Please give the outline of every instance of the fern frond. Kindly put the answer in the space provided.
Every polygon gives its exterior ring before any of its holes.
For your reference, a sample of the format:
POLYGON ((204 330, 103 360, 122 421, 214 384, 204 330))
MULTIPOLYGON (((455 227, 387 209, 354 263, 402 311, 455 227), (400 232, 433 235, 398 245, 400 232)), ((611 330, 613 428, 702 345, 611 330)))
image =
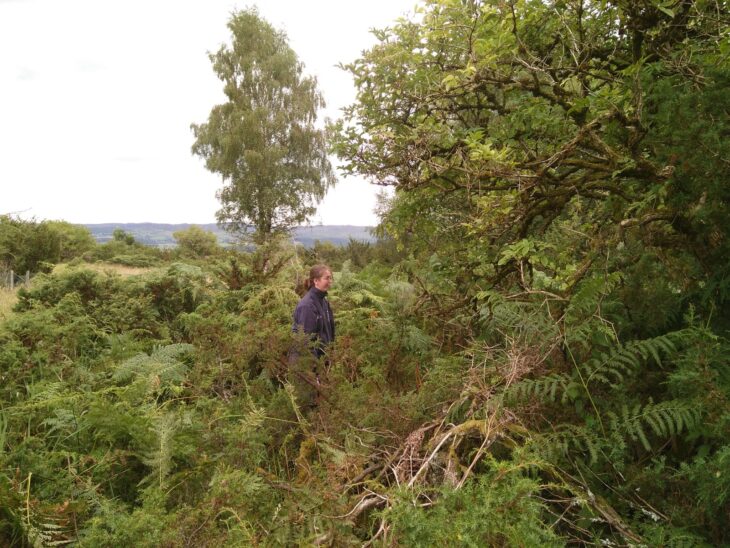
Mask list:
POLYGON ((348 296, 349 300, 357 306, 373 306, 382 310, 382 306, 385 301, 383 298, 365 289, 352 292, 348 296))
POLYGON ((195 348, 188 344, 174 344, 169 346, 155 348, 150 355, 142 353, 122 362, 114 373, 113 378, 116 382, 125 383, 132 381, 146 381, 149 390, 159 389, 167 385, 183 382, 189 366, 178 359, 195 348))
POLYGON ((516 398, 533 397, 544 400, 566 402, 580 393, 579 387, 584 386, 581 377, 585 380, 586 389, 593 385, 603 385, 615 389, 625 382, 627 378, 637 373, 650 357, 660 365, 662 356, 670 356, 678 352, 674 339, 681 340, 689 336, 689 332, 679 331, 649 339, 635 341, 622 345, 617 345, 608 352, 602 353, 579 366, 580 371, 573 370, 567 373, 554 374, 536 379, 523 379, 511 388, 508 395, 516 398))
POLYGON ((583 280, 577 292, 574 294, 566 311, 566 318, 577 320, 591 316, 595 313, 598 305, 602 299, 617 287, 621 280, 622 276, 620 272, 615 272, 602 276, 596 276, 583 280))
POLYGON ((557 429, 550 433, 534 437, 532 442, 535 449, 540 453, 549 455, 554 454, 584 459, 589 464, 593 464, 599 460, 602 445, 606 441, 599 438, 593 430, 586 427, 573 425, 562 425, 557 429))
POLYGON ((604 353, 598 357, 587 361, 582 368, 587 383, 598 382, 605 384, 619 384, 625 380, 625 376, 634 373, 651 357, 657 364, 661 364, 661 356, 671 356, 678 351, 673 339, 682 337, 682 331, 649 339, 633 341, 624 345, 619 345, 613 348, 608 354, 604 353), (611 383, 610 378, 616 379, 616 383, 611 383))
POLYGON ((541 377, 537 379, 525 379, 513 385, 508 391, 507 395, 512 398, 521 399, 532 397, 542 400, 549 400, 554 403, 559 395, 561 403, 565 403, 568 399, 569 389, 572 385, 572 380, 570 376, 566 374, 552 374, 552 375, 541 377))
POLYGON ((151 357, 155 358, 175 360, 179 359, 183 356, 193 351, 195 347, 192 344, 178 343, 155 347, 151 356, 151 357))
POLYGON ((66 392, 64 389, 64 383, 60 382, 42 382, 36 384, 27 386, 26 388, 29 394, 27 401, 29 402, 40 402, 54 400, 62 396, 66 392))
POLYGON ((605 438, 594 427, 564 424, 549 433, 533 436, 530 443, 538 453, 550 455, 560 455, 574 459, 583 459, 590 465, 594 464, 604 455, 609 454, 618 455, 625 452, 628 440, 640 444, 647 453, 654 448, 656 439, 665 439, 691 430, 700 424, 701 413, 686 401, 668 401, 656 404, 652 402, 645 404, 622 405, 619 410, 606 413, 608 428, 605 438))
POLYGON ((160 415, 154 421, 153 433, 155 437, 155 444, 152 450, 144 454, 142 458, 143 463, 151 468, 151 473, 140 483, 157 483, 160 488, 164 488, 164 483, 172 468, 173 444, 173 439, 180 425, 180 418, 173 412, 160 415))
POLYGON ((652 447, 644 427, 648 426, 657 438, 669 438, 690 430, 698 426, 701 420, 701 411, 695 406, 685 401, 670 400, 656 404, 651 401, 645 405, 635 404, 631 409, 626 405, 622 406, 620 413, 608 412, 610 427, 614 434, 640 442, 646 451, 650 451, 652 447))
POLYGON ((189 344, 173 344, 163 347, 155 348, 150 355, 144 354, 139 354, 123 362, 114 373, 113 377, 115 381, 124 383, 139 377, 150 378, 157 377, 159 384, 170 382, 181 382, 184 378, 188 366, 179 360, 180 357, 192 351, 195 347, 189 344))

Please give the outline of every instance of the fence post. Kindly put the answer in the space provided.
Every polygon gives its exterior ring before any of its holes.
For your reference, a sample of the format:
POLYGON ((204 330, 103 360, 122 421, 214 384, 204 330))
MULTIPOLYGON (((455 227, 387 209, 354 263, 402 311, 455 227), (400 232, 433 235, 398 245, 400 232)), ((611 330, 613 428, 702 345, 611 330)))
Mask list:
POLYGON ((13 291, 14 289, 14 274, 13 270, 10 270, 10 290, 13 291))
POLYGON ((29 286, 30 278, 30 272, 31 271, 27 270, 25 276, 25 284, 26 290, 29 286))

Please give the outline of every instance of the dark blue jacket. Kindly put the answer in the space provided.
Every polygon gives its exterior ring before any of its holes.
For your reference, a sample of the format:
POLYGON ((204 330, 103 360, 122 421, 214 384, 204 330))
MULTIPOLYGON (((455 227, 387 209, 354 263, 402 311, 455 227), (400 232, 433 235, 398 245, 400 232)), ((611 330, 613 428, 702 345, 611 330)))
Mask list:
POLYGON ((318 341, 314 353, 317 358, 324 354, 324 347, 335 340, 335 327, 334 318, 328 301, 326 297, 327 293, 312 287, 299 302, 294 312, 292 330, 296 332, 301 329, 318 341))

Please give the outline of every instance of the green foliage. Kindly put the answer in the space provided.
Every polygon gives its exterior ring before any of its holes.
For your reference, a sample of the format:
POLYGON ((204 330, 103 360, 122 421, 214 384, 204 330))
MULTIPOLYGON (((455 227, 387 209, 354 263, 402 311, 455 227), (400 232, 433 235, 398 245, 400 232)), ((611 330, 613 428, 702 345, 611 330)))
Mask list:
POLYGON ((142 505, 130 511, 122 504, 113 500, 103 500, 80 537, 81 544, 97 546, 128 545, 151 547, 182 540, 176 538, 170 531, 176 520, 176 516, 166 511, 163 497, 157 492, 152 491, 145 495, 142 505))
POLYGON ((375 263, 391 267, 404 257, 395 247, 395 242, 391 239, 379 239, 372 243, 354 239, 350 237, 346 245, 336 245, 328 241, 315 240, 314 244, 311 248, 300 250, 300 254, 307 263, 316 264, 326 264, 338 271, 345 262, 349 262, 350 268, 357 270, 363 269, 375 263))
POLYGON ((577 366, 571 372, 560 374, 553 374, 535 379, 525 379, 511 388, 511 394, 517 397, 531 397, 544 398, 553 401, 559 400, 563 403, 574 401, 581 396, 583 389, 588 390, 595 389, 595 385, 602 385, 614 389, 620 388, 628 376, 634 376, 641 372, 641 367, 652 359, 654 366, 662 366, 661 355, 674 355, 676 351, 674 340, 689 340, 693 334, 689 331, 672 333, 648 340, 635 340, 625 345, 617 345, 577 366))
POLYGON ((145 246, 135 241, 134 237, 120 229, 115 229, 115 238, 101 245, 96 246, 95 248, 83 256, 88 262, 103 261, 133 267, 149 267, 157 264, 164 254, 164 252, 158 249, 145 246))
POLYGON ((186 364, 178 359, 181 355, 192 352, 193 346, 185 344, 174 344, 153 349, 152 355, 140 354, 122 362, 114 372, 112 377, 115 382, 127 384, 132 383, 134 389, 140 390, 147 395, 155 394, 159 395, 171 389, 174 393, 174 388, 184 380, 188 368, 186 364))
POLYGON ((253 9, 233 13, 228 25, 232 35, 231 46, 224 45, 210 57, 215 73, 223 83, 227 102, 212 108, 207 123, 191 125, 196 139, 191 151, 204 159, 209 170, 222 176, 225 184, 218 194, 222 207, 217 214, 218 220, 230 230, 245 233, 251 225, 262 243, 274 233, 301 223, 314 212, 314 205, 324 197, 325 191, 336 181, 327 156, 323 131, 314 126, 318 109, 324 106, 323 98, 316 88, 316 78, 304 76, 304 67, 288 44, 285 33, 276 30, 253 9))
MULTIPOLYGON (((683 545, 728 545, 730 382, 727 298, 726 101, 727 10, 712 11, 709 3, 652 2, 426 2, 417 21, 402 20, 376 35, 381 41, 350 66, 359 87, 358 103, 348 110, 336 144, 347 169, 397 186, 394 198, 382 201, 381 242, 304 250, 275 237, 248 254, 230 250, 193 263, 169 263, 172 253, 152 251, 122 236, 85 255, 158 261, 160 268, 130 277, 92 272, 82 264, 35 277, 32 287, 19 291, 16 311, 0 325, 0 538, 5 544, 160 545, 683 545), (320 362, 291 350, 308 342, 290 331, 298 287, 310 265, 327 259, 337 272, 329 297, 337 320, 337 339, 320 362)), ((295 67, 296 84, 313 89, 282 37, 250 11, 233 15, 232 31, 251 30, 234 48, 277 46, 283 70, 295 67)), ((236 102, 244 89, 228 82, 228 102, 210 115, 222 123, 227 112, 249 130, 256 110, 236 102)), ((225 46, 212 58, 222 72, 253 67, 225 46)), ((240 150, 259 134, 251 130, 219 143, 240 150)))
POLYGON ((214 233, 206 231, 195 225, 193 225, 185 230, 177 231, 172 234, 177 242, 180 249, 183 254, 195 257, 206 257, 214 254, 218 251, 217 238, 214 233))
POLYGON ((204 271, 199 267, 182 263, 174 263, 165 271, 154 275, 147 283, 147 289, 151 295, 153 305, 165 319, 172 319, 184 312, 191 312, 209 298, 210 284, 204 271))
POLYGON ((445 488, 437 493, 424 493, 417 499, 410 492, 400 493, 399 499, 385 515, 386 520, 392 523, 394 538, 399 545, 423 547, 449 545, 471 547, 494 546, 563 546, 563 541, 546 524, 547 506, 540 500, 541 485, 518 468, 493 462, 488 470, 476 481, 468 483, 460 490, 445 488), (429 499, 438 497, 439 503, 432 506, 426 503, 429 499))
POLYGON ((113 241, 122 243, 128 246, 133 246, 136 242, 134 236, 128 233, 120 228, 116 228, 113 232, 113 241))
POLYGON ((46 221, 38 222, 34 220, 27 221, 3 214, 0 218, 0 268, 13 270, 17 273, 45 271, 49 270, 50 265, 78 257, 91 250, 96 246, 95 242, 89 231, 83 227, 60 221, 46 221))
POLYGON ((724 97, 716 95, 729 76, 723 58, 729 19, 710 4, 583 2, 460 3, 432 1, 423 5, 417 22, 404 20, 376 34, 379 43, 345 68, 354 75, 359 97, 337 126, 336 148, 347 170, 396 187, 395 196, 382 206, 381 234, 389 234, 410 257, 398 267, 416 289, 415 306, 393 314, 404 319, 415 310, 420 329, 428 333, 441 353, 461 347, 470 364, 464 388, 444 420, 471 422, 507 407, 524 430, 511 438, 511 446, 526 445, 606 498, 625 516, 640 507, 644 517, 631 516, 631 525, 605 518, 606 529, 591 524, 588 537, 581 517, 557 521, 563 531, 586 542, 616 534, 619 542, 639 543, 632 527, 656 539, 724 538, 720 519, 703 514, 696 520, 672 508, 682 506, 667 472, 654 479, 662 494, 637 500, 627 487, 649 481, 640 459, 660 458, 676 469, 702 451, 716 451, 726 446, 728 410, 726 341, 716 336, 727 323, 725 300, 727 221, 725 149, 719 136, 727 132, 724 97), (658 506, 665 509, 657 524, 644 519, 658 506))
MULTIPOLYGON (((287 362, 296 277, 302 270, 290 248, 263 247, 254 254, 235 256, 209 268, 176 263, 163 270, 127 279, 73 267, 39 279, 21 294, 16 315, 2 325, 4 393, 2 464, 5 477, 32 475, 34 508, 29 523, 20 510, 3 513, 3 536, 16 539, 77 540, 84 543, 177 544, 181 539, 225 543, 361 542, 379 533, 404 544, 427 545, 458 539, 464 545, 539 543, 561 544, 565 538, 622 540, 591 501, 561 505, 552 499, 579 500, 580 488, 554 475, 553 466, 570 471, 576 465, 603 475, 619 468, 627 484, 614 487, 629 498, 632 486, 654 481, 650 473, 685 489, 703 508, 691 514, 715 540, 723 538, 716 516, 727 500, 727 490, 715 481, 725 462, 726 441, 728 369, 719 340, 698 327, 620 343, 584 331, 586 322, 600 335, 604 308, 621 291, 618 283, 585 281, 557 328, 545 304, 514 301, 491 291, 480 296, 474 319, 483 339, 454 354, 439 348, 442 333, 424 308, 424 290, 441 279, 439 258, 431 258, 432 274, 416 271, 408 282, 409 265, 393 273, 375 265, 356 272, 347 261, 336 274, 331 298, 338 322, 338 341, 318 370, 321 392, 315 411, 308 413, 292 400, 287 362), (348 485, 395 443, 404 443, 416 464, 432 456, 440 465, 426 468, 412 488, 405 488, 413 476, 397 453, 392 465, 401 479, 388 473, 369 487, 387 502, 381 512, 362 512, 357 519, 332 519, 350 513, 363 495, 348 492, 348 485), (429 424, 442 415, 453 427, 445 441, 428 440, 429 424), (636 466, 637 458, 664 458, 671 473, 636 466), (575 364, 553 346, 576 340, 575 364), (706 388, 694 389, 695 376, 703 370, 706 388), (237 264, 236 289, 229 286, 231 264, 237 264), (255 274, 265 263, 271 271, 261 281, 255 274), (490 428, 499 433, 501 443, 490 442, 490 428), (491 424, 486 419, 496 412, 504 418, 491 424), (499 426, 520 417, 522 425, 499 426), (410 434, 421 431, 421 447, 410 434), (651 384, 660 373, 667 382, 651 384)), ((672 525, 631 517, 631 527, 648 538, 702 538, 701 531, 677 513, 672 525)), ((4 491, 11 508, 24 508, 22 481, 4 491)), ((648 502, 664 516, 673 510, 667 495, 648 502)), ((606 496, 598 482, 584 487, 606 496)), ((628 503, 613 494, 618 512, 628 503)))
POLYGON ((83 226, 77 225, 62 221, 45 221, 43 224, 47 225, 52 231, 60 235, 60 248, 58 257, 58 261, 65 262, 81 256, 86 253, 92 250, 96 247, 96 242, 89 230, 83 226))
POLYGON ((725 233, 724 186, 706 183, 705 169, 714 182, 727 178, 726 152, 717 137, 727 131, 721 98, 712 99, 728 77, 721 61, 727 17, 716 17, 711 3, 684 3, 670 19, 664 5, 591 2, 585 4, 524 2, 513 5, 495 2, 465 4, 427 1, 420 22, 403 21, 377 34, 381 43, 344 68, 352 73, 360 93, 339 124, 336 148, 348 170, 396 187, 395 199, 385 208, 383 231, 425 257, 433 253, 454 258, 449 268, 468 294, 473 294, 480 279, 506 290, 517 283, 526 289, 565 293, 596 270, 614 274, 648 255, 670 267, 662 273, 673 277, 662 297, 670 302, 678 287, 694 285, 692 272, 713 261, 713 290, 722 287, 725 233), (687 121, 677 133, 674 115, 678 108, 687 121), (710 165, 699 158, 711 154, 710 165))

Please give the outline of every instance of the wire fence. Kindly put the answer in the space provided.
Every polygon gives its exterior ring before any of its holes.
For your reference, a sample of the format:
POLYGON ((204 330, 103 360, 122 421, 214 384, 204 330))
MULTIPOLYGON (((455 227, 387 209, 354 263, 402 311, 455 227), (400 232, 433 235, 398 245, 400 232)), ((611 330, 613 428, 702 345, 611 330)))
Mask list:
POLYGON ((26 271, 25 274, 20 274, 12 270, 0 271, 0 288, 12 290, 20 286, 27 287, 29 286, 31 277, 30 271, 26 271))

